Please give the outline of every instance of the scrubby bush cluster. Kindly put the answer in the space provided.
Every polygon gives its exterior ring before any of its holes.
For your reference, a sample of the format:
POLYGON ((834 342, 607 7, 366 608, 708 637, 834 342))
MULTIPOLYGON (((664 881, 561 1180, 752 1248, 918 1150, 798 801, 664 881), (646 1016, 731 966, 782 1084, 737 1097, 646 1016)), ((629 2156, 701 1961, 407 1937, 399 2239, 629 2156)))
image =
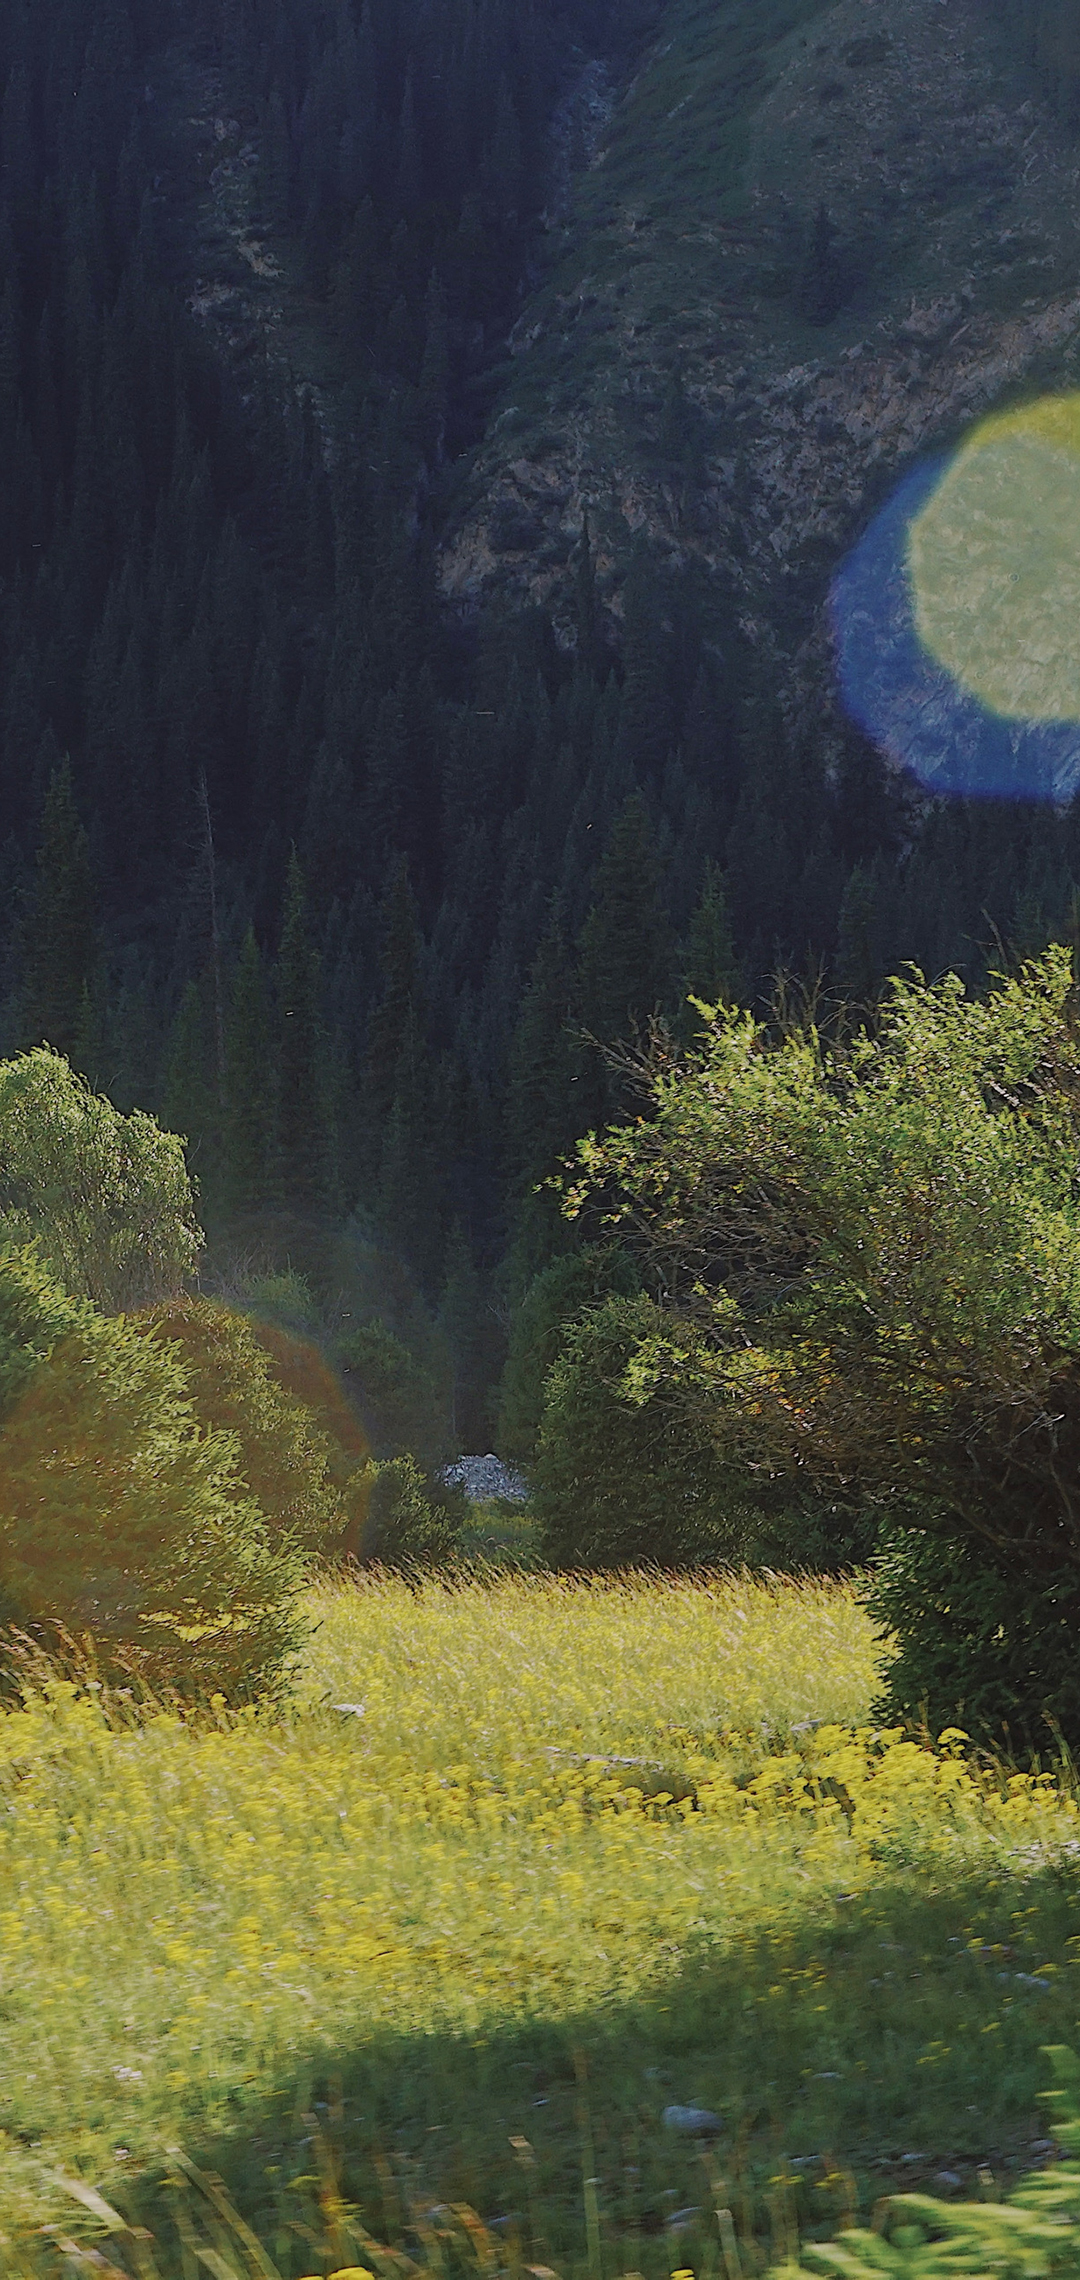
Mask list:
POLYGON ((159 1350, 170 1353, 182 1367, 196 1413, 205 1428, 235 1436, 246 1482, 277 1539, 292 1541, 308 1552, 332 1553, 347 1536, 357 1496, 349 1493, 357 1471, 356 1463, 342 1465, 341 1456, 311 1406, 284 1390, 252 1324, 244 1317, 207 1301, 189 1298, 170 1302, 137 1318, 137 1329, 159 1350))
POLYGON ((181 1292, 202 1243, 181 1143, 144 1116, 124 1117, 85 1086, 60 1056, 41 1050, 0 1068, 0 1617, 46 1643, 60 1632, 90 1639, 104 1673, 128 1672, 152 1687, 243 1697, 277 1686, 301 1637, 297 1598, 315 1559, 347 1557, 405 1566, 447 1559, 454 1551, 461 1515, 410 1459, 375 1464, 358 1421, 320 1349, 281 1326, 181 1292))
POLYGON ((181 1139, 164 1131, 146 1113, 120 1114, 109 1099, 92 1091, 59 1053, 43 1048, 0 1063, 0 1224, 11 1241, 33 1239, 62 1286, 109 1312, 141 1305, 180 1291, 194 1271, 203 1244, 181 1139))
POLYGON ((974 1002, 954 976, 930 988, 917 976, 894 982, 875 1032, 830 1046, 810 1027, 775 1035, 748 1014, 718 1009, 702 1048, 679 1060, 658 1046, 643 1070, 647 1115, 581 1144, 567 1209, 611 1230, 637 1256, 643 1295, 588 1311, 551 1374, 539 1440, 539 1493, 555 1550, 566 1557, 580 1504, 577 1554, 600 1566, 642 1550, 618 1516, 634 1507, 658 1557, 747 1503, 789 1510, 791 1558, 808 1523, 820 1543, 880 1550, 873 1604, 901 1645, 886 1688, 889 1713, 962 1723, 1001 1742, 1045 1745, 1053 1723, 1080 1734, 1080 1681, 1074 1652, 1080 1593, 1080 1036, 1070 954, 1055 948, 974 1002))
POLYGON ((47 1275, 31 1246, 0 1255, 0 1583, 6 1620, 46 1636, 58 1622, 77 1635, 91 1633, 104 1666, 138 1671, 150 1684, 246 1693, 272 1683, 298 1640, 294 1604, 302 1573, 297 1539, 274 1540, 245 1477, 237 1434, 201 1423, 181 1360, 133 1319, 102 1316, 85 1301, 69 1299, 47 1275))

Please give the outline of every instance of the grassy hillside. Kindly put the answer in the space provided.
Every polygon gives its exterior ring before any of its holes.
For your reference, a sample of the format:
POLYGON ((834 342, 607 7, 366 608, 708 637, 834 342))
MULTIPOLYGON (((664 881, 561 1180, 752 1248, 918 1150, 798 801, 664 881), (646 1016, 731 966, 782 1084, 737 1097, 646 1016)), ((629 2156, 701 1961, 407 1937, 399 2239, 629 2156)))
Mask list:
POLYGON ((4 2093, 0 2172, 3 2225, 79 2218, 54 2178, 58 2168, 103 2187, 160 2234, 159 2261, 176 2262, 167 2200, 147 2183, 177 2143, 218 2171, 287 2276, 374 2260, 363 2231, 446 2269, 538 2266, 657 2275, 715 2265, 713 2198, 735 2205, 748 2270, 759 2270, 777 2222, 828 2230, 853 2196, 867 2203, 885 2183, 1015 2169, 1033 2157, 1042 2044, 1071 2032, 1078 1807, 1052 1779, 1007 1781, 866 1727, 879 1650, 851 1587, 741 1582, 580 1586, 513 1577, 456 1589, 385 1582, 324 1592, 293 1715, 129 1723, 62 1689, 0 1724, 4 2093), (724 2123, 711 2149, 665 2125, 664 2109, 701 2101, 724 2123), (461 2206, 489 2227, 464 2256, 461 2206))

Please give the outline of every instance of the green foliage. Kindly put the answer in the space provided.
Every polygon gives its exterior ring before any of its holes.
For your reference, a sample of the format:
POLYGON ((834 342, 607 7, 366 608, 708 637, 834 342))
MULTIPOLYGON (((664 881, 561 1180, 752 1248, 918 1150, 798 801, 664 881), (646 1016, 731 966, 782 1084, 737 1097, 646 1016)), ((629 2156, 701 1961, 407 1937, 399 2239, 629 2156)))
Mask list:
POLYGON ((1000 1737, 1006 1717, 1013 1741, 1047 1739, 1046 1718, 1076 1720, 1080 1703, 1053 1641, 1077 1619, 1080 1528, 1072 1487, 1080 1457, 1080 1229, 1073 1174, 1080 1123, 1080 1055, 1069 953, 1053 949, 974 1003, 954 976, 930 988, 918 977, 893 983, 878 1034, 830 1051, 812 1031, 773 1038, 747 1015, 718 1010, 707 1046, 682 1065, 656 1057, 650 1120, 580 1144, 582 1175, 567 1208, 603 1201, 613 1224, 636 1230, 664 1307, 640 1312, 637 1349, 623 1365, 623 1391, 649 1416, 669 1417, 673 1446, 711 1447, 721 1467, 847 1501, 857 1496, 898 1539, 898 1562, 881 1584, 903 1651, 887 1691, 889 1713, 917 1714, 927 1685, 938 1712, 1000 1737), (939 1541, 957 1548, 966 1591, 943 1590, 939 1541), (1054 1611, 1047 1662, 1033 1648, 1046 1609, 1054 1611), (928 1593, 918 1589, 920 1547, 928 1549, 928 1593))
POLYGON ((325 1045, 321 1030, 319 961, 310 937, 304 877, 294 847, 290 858, 277 975, 279 1021, 277 1131, 281 1187, 287 1205, 302 1213, 326 1209, 332 1201, 334 1184, 333 1157, 326 1083, 325 1045))
POLYGON ((993 1547, 972 1536, 896 1526, 887 1531, 883 1556, 876 1564, 867 1601, 878 1621, 899 1641, 899 1651, 889 1670, 880 1712, 918 1718, 935 1732, 956 1718, 973 1734, 991 1736, 1011 1752, 1052 1749, 1057 1726, 1070 1736, 1080 1733, 1080 1687, 1076 1651, 1076 1590, 1071 1569, 1062 1565, 1019 1577, 1016 1559, 1000 1558, 993 1547))
POLYGON ((254 1326, 243 1316, 202 1299, 175 1300, 137 1318, 137 1326, 158 1345, 166 1347, 181 1362, 196 1417, 206 1431, 231 1433, 238 1446, 241 1479, 277 1539, 282 1536, 306 1552, 331 1553, 344 1536, 353 1515, 343 1485, 335 1476, 333 1444, 313 1410, 281 1389, 254 1326))
POLYGON ((47 1043, 57 1054, 72 1055, 80 1038, 86 997, 91 982, 95 951, 94 895, 88 836, 77 812, 69 762, 54 770, 45 798, 37 856, 32 910, 25 938, 23 1025, 26 1040, 33 1045, 47 1043))
POLYGON ((235 1434, 202 1427, 192 1406, 183 1362, 131 1321, 103 1316, 51 1289, 31 1253, 0 1256, 0 1365, 8 1395, 0 1428, 0 1580, 6 1617, 48 1639, 56 1623, 77 1635, 91 1633, 102 1671, 135 1670, 152 1683, 195 1693, 251 1694, 275 1683, 298 1640, 294 1603, 301 1573, 294 1552, 269 1548, 260 1511, 248 1493, 235 1434))
MULTIPOLYGON (((1049 2046, 1047 2050, 1058 2086, 1045 2097, 1056 2109, 1053 2134, 1066 2159, 1029 2176, 1005 2201, 950 2203, 922 2193, 892 2195, 880 2208, 873 2230, 851 2227, 836 2242, 807 2245, 802 2259, 815 2271, 842 2280, 864 2280, 887 2273, 895 2280, 945 2280, 959 2272, 1002 2275, 1002 2280, 1048 2280, 1048 2276, 1080 2273, 1080 2059, 1068 2048, 1049 2046)), ((790 2280, 799 2267, 774 2268, 774 2280, 784 2271, 790 2280)))
POLYGON ((511 1326, 509 1349, 500 1389, 498 1444, 503 1457, 527 1465, 533 1458, 543 1410, 545 1381, 575 1317, 612 1295, 632 1296, 639 1287, 639 1274, 626 1251, 593 1244, 552 1262, 532 1281, 514 1315, 511 1326))
POLYGON ((85 1305, 70 1298, 47 1272, 34 1245, 0 1253, 0 1423, 40 1363, 44 1362, 60 1340, 78 1328, 88 1314, 85 1305))
POLYGON ((466 1518, 465 1497, 431 1480, 410 1455, 402 1455, 378 1466, 370 1490, 366 1520, 360 1542, 360 1558, 366 1563, 401 1569, 445 1566, 452 1561, 459 1547, 466 1518))
POLYGON ((318 1305, 307 1279, 289 1266, 278 1271, 260 1275, 246 1281, 243 1286, 243 1302, 261 1317, 267 1317, 290 1329, 298 1331, 314 1331, 318 1324, 319 1312, 318 1305))
POLYGON ((432 1372, 401 1339, 379 1322, 370 1322, 337 1341, 337 1353, 348 1384, 369 1429, 377 1454, 392 1457, 410 1451, 432 1463, 449 1453, 448 1421, 441 1393, 432 1372))
POLYGON ((630 1298, 611 1297, 589 1311, 570 1329, 548 1378, 534 1470, 534 1510, 543 1527, 549 1556, 557 1566, 614 1569, 644 1563, 678 1567, 747 1559, 753 1547, 753 1524, 733 1492, 731 1478, 706 1429, 694 1431, 664 1389, 642 1402, 625 1400, 624 1376, 634 1357, 662 1329, 662 1318, 646 1295, 630 1298))
POLYGON ((661 892, 661 873, 648 812, 639 794, 629 797, 613 827, 611 838, 598 869, 594 903, 582 931, 580 947, 582 1020, 586 1029, 603 1045, 631 1039, 656 1012, 665 1010, 671 987, 672 971, 670 932, 661 892))
POLYGON ((202 1242, 181 1142, 140 1111, 123 1117, 106 1098, 94 1093, 58 1053, 39 1049, 0 1064, 0 1221, 12 1241, 36 1240, 43 1260, 68 1292, 110 1312, 149 1303, 179 1291, 194 1269, 202 1242))
POLYGON ((344 1478, 370 1455, 368 1439, 332 1361, 312 1337, 302 1337, 277 1321, 253 1314, 249 1318, 255 1336, 269 1360, 272 1375, 284 1394, 313 1414, 331 1444, 334 1478, 344 1478))

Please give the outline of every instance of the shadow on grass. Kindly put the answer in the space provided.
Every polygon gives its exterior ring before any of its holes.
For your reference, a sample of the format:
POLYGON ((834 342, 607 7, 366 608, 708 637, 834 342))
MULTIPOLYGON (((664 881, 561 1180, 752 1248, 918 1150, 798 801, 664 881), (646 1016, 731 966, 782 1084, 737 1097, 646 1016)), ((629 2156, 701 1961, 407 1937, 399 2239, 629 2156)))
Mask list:
MULTIPOLYGON (((357 2261, 327 2240, 317 2207, 328 2176, 378 2239, 412 2252, 432 2208, 464 2202, 509 2243, 507 2264, 598 2271, 645 2273, 713 2269, 716 2257, 715 2201, 730 2205, 751 2266, 791 2246, 792 2228, 827 2237, 843 2210, 904 2186, 977 2194, 979 2170, 989 2167, 1000 2191, 1037 2157, 1045 2044, 1076 2039, 1072 1932, 1080 1925, 1080 1871, 1069 1869, 950 1882, 891 1868, 872 1892, 809 1903, 768 1935, 658 1960, 653 1991, 579 2015, 499 2023, 473 2035, 381 2033, 322 2052, 232 2096, 233 2116, 188 2141, 188 2151, 217 2174, 286 2277, 357 2261), (725 2126, 711 2141, 685 2136, 662 2119, 669 2104, 709 2108, 725 2126), (587 2214, 595 2207, 600 2229, 587 2256, 587 2214)), ((138 2194, 140 2213, 165 2245, 161 2189, 148 2181, 138 2194)))

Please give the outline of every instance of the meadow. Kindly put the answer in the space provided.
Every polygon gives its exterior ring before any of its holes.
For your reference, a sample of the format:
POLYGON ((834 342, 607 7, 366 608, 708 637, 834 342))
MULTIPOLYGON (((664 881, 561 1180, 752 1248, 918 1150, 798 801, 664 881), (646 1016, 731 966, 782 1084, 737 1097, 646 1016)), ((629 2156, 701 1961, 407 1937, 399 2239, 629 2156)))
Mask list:
POLYGON ((59 2179, 83 2179, 155 2234, 155 2268, 228 2277, 235 2267, 296 2277, 362 2264, 390 2280, 408 2265, 602 2276, 754 2273, 801 2234, 829 2235, 847 2212, 899 2184, 968 2192, 988 2169, 1002 2187, 1039 2156, 1042 2046, 1076 2038, 1080 1813, 1068 1767, 1023 1776, 972 1761, 959 1734, 924 1742, 874 1727, 871 1710, 882 1653, 853 1584, 742 1578, 581 1584, 522 1574, 418 1585, 388 1578, 327 1584, 311 1597, 312 1633, 288 1710, 179 1716, 57 1681, 0 1717, 0 2012, 4 2021, 0 2209, 9 2262, 27 2229, 96 2225, 59 2179), (178 2153, 223 2180, 238 2216, 218 2239, 190 2236, 178 2153), (723 2127, 706 2140, 672 2128, 666 2108, 709 2108, 723 2127))

